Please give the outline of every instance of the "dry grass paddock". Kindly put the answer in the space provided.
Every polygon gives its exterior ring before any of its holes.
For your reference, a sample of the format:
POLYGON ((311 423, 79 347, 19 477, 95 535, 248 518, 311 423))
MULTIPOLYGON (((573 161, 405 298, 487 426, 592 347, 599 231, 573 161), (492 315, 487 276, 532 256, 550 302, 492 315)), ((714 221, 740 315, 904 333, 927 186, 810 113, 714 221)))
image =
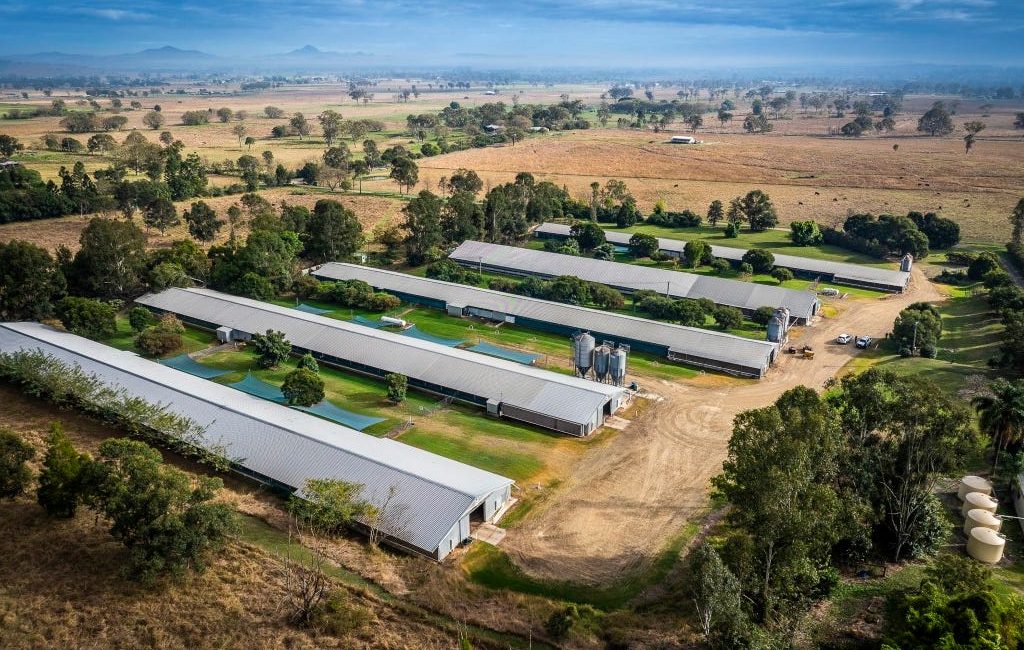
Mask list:
MULTIPOLYGON (((502 145, 422 159, 419 188, 436 190, 439 179, 461 166, 478 171, 489 186, 508 181, 521 170, 568 187, 575 195, 588 196, 590 183, 615 178, 624 179, 644 210, 663 199, 672 210, 687 208, 702 212, 713 199, 725 200, 758 187, 770 193, 784 222, 807 219, 836 223, 851 212, 904 213, 911 210, 934 211, 961 222, 966 241, 1003 242, 1009 233, 1007 216, 1020 197, 1024 179, 1024 148, 1020 131, 1013 128, 1014 113, 1024 109, 1019 102, 998 102, 982 111, 980 101, 960 101, 954 119, 958 132, 943 138, 924 137, 916 132, 916 118, 937 99, 956 103, 955 97, 909 96, 892 135, 848 139, 825 134, 848 120, 794 109, 773 123, 772 134, 750 136, 742 132, 742 118, 748 109, 746 100, 737 100, 736 119, 722 127, 711 113, 697 136, 704 144, 689 146, 667 144, 669 133, 603 128, 532 136, 517 146, 502 145), (969 156, 964 154, 962 124, 977 119, 988 124, 969 156)), ((605 88, 596 85, 504 87, 499 95, 485 95, 481 90, 429 91, 426 83, 384 79, 373 90, 375 97, 368 105, 352 101, 344 84, 285 86, 258 93, 221 96, 159 95, 142 100, 146 109, 159 102, 168 121, 163 128, 209 161, 235 159, 249 151, 231 131, 238 121, 183 127, 181 113, 224 106, 249 113, 243 124, 257 140, 250 153, 272 152, 276 160, 294 168, 319 159, 325 147, 314 116, 327 109, 337 110, 347 119, 372 118, 385 122, 385 132, 373 135, 381 147, 413 142, 404 129, 407 114, 437 111, 454 100, 469 107, 487 102, 557 103, 563 93, 596 106, 605 88), (288 116, 301 111, 315 125, 312 138, 270 138, 270 129, 288 120, 266 118, 261 113, 266 105, 279 106, 288 116), (395 101, 396 92, 415 82, 424 93, 406 102, 395 101)), ((103 157, 37 152, 25 155, 25 162, 51 179, 61 165, 82 160, 91 171, 109 164, 103 157)), ((46 132, 60 132, 57 116, 36 119, 0 121, 0 132, 9 133, 33 147, 46 132)), ((138 128, 154 141, 159 132, 143 128, 141 119, 147 110, 125 111, 129 128, 138 128)), ((394 183, 384 178, 363 183, 367 190, 397 191, 394 183)), ((675 88, 655 90, 656 99, 675 99, 675 88)), ((33 92, 26 104, 43 104, 49 100, 33 92)), ((368 222, 373 220, 373 206, 366 206, 368 222)), ((671 132, 683 132, 683 124, 673 124, 671 132)), ((211 183, 222 184, 229 179, 213 178, 211 183)), ((63 98, 73 107, 75 95, 63 98)))

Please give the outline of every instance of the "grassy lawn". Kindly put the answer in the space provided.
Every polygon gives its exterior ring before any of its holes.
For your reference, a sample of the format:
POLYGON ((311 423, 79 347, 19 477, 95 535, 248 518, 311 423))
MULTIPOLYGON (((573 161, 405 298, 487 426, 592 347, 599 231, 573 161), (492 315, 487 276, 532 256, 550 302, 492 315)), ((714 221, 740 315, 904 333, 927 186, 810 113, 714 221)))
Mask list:
POLYGON ((723 228, 713 228, 709 226, 702 226, 694 228, 670 228, 645 224, 632 226, 624 229, 618 229, 606 224, 601 224, 607 231, 640 232, 668 239, 702 239, 713 245, 736 248, 761 248, 777 253, 816 259, 853 263, 884 268, 896 268, 896 264, 834 246, 825 245, 801 247, 792 244, 789 229, 773 229, 762 232, 753 232, 747 229, 742 230, 737 238, 725 238, 723 228))
MULTIPOLYGON (((462 405, 451 405, 439 410, 437 397, 410 390, 405 401, 397 406, 386 401, 386 390, 383 381, 321 365, 320 376, 324 379, 326 399, 347 410, 367 416, 384 418, 383 422, 368 427, 363 433, 381 436, 405 422, 413 421, 415 425, 397 437, 401 442, 520 481, 525 481, 551 470, 546 459, 554 447, 563 447, 581 454, 584 444, 556 434, 508 420, 488 418, 480 409, 462 405)), ((249 373, 266 382, 280 386, 286 375, 296 367, 296 359, 290 359, 277 368, 265 370, 257 367, 255 355, 247 350, 218 352, 201 358, 198 362, 232 372, 215 379, 218 383, 227 384, 241 380, 249 373)))
MULTIPOLYGON (((169 358, 185 353, 193 353, 208 347, 216 342, 216 336, 212 333, 186 326, 185 332, 182 336, 182 348, 159 358, 169 358)), ((133 343, 136 333, 132 330, 126 317, 118 316, 116 320, 117 332, 114 336, 101 342, 119 349, 139 352, 133 343)))
POLYGON ((589 604, 602 610, 609 611, 622 608, 646 588, 663 580, 675 564, 681 551, 699 530, 698 524, 690 522, 679 534, 672 538, 650 567, 638 573, 627 576, 615 584, 598 587, 578 584, 567 581, 560 582, 537 579, 522 572, 502 550, 488 544, 478 543, 473 545, 462 562, 462 569, 472 581, 492 589, 512 591, 569 602, 589 604))
MULTIPOLYGON (((348 308, 340 308, 336 305, 305 299, 304 304, 319 308, 333 310, 323 315, 341 320, 350 320, 357 315, 376 320, 382 315, 397 316, 415 324, 421 331, 440 337, 466 340, 471 346, 483 341, 498 345, 552 357, 539 359, 537 365, 552 371, 567 374, 572 372, 566 365, 559 365, 554 360, 563 360, 567 363, 570 357, 570 345, 568 337, 561 335, 504 323, 499 327, 478 320, 453 317, 440 310, 404 304, 397 309, 384 314, 348 308)), ((670 362, 662 357, 642 352, 635 352, 630 355, 631 368, 641 374, 668 380, 692 378, 699 375, 699 370, 670 362)), ((748 322, 734 333, 753 338, 763 338, 765 332, 748 322)), ((295 300, 274 300, 275 304, 288 307, 295 307, 295 300)))
POLYGON ((972 295, 971 288, 950 287, 950 299, 941 306, 943 333, 939 343, 939 353, 936 359, 899 357, 896 347, 889 341, 883 339, 875 349, 866 351, 855 357, 843 368, 842 374, 857 373, 874 366, 890 369, 902 374, 927 377, 952 394, 962 388, 967 377, 978 374, 990 379, 995 376, 987 361, 997 355, 1003 327, 998 316, 990 311, 983 292, 972 295))
MULTIPOLYGON (((812 290, 813 281, 799 278, 780 283, 768 274, 743 275, 737 269, 732 268, 722 273, 717 272, 709 266, 704 266, 692 269, 676 266, 673 261, 663 262, 656 262, 646 258, 638 260, 627 254, 616 254, 616 260, 620 262, 661 268, 675 271, 742 281, 797 290, 812 290)), ((876 298, 890 294, 886 292, 830 284, 822 282, 818 284, 818 289, 831 286, 851 296, 863 298, 876 298)))

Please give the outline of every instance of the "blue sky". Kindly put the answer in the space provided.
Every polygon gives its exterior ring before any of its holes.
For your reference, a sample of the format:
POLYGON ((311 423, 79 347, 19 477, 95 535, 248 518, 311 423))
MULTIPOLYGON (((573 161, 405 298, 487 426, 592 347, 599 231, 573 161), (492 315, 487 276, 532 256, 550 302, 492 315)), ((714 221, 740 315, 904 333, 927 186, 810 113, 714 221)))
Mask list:
POLYGON ((1024 65, 1024 0, 695 0, 683 1, 661 0, 523 0, 516 2, 413 0, 215 0, 211 2, 150 0, 70 1, 8 0, 0 5, 0 54, 51 51, 111 54, 169 45, 227 56, 266 55, 311 44, 325 50, 367 53, 366 62, 393 65, 465 63, 495 67, 540 66, 565 67, 741 67, 766 65, 909 62, 1024 65))

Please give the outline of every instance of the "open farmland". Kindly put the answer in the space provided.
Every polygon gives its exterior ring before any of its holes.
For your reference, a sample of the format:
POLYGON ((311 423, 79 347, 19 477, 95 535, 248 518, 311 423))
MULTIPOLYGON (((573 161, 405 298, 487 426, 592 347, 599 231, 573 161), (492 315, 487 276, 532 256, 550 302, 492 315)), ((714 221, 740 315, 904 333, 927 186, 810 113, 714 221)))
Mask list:
MULTIPOLYGON (((667 144, 665 134, 607 129, 562 133, 530 138, 517 145, 468 150, 421 161, 421 179, 428 188, 460 166, 477 171, 489 186, 510 181, 518 171, 530 171, 540 179, 567 186, 574 195, 589 196, 589 184, 612 178, 624 180, 645 212, 661 199, 673 210, 688 208, 702 214, 713 199, 726 201, 756 188, 769 193, 783 222, 812 219, 828 224, 840 223, 849 213, 864 212, 904 214, 911 210, 936 212, 960 223, 965 240, 1003 242, 1010 232, 1007 217, 1019 198, 1024 179, 1024 147, 1012 128, 1012 108, 984 120, 993 125, 968 156, 959 137, 929 138, 914 133, 917 110, 900 115, 896 136, 848 138, 822 136, 827 127, 825 118, 795 116, 791 121, 776 120, 777 131, 753 136, 711 128, 698 135, 705 143, 695 146, 667 144)), ((957 122, 982 118, 977 114, 957 114, 957 122)), ((925 101, 910 104, 920 108, 925 101)))

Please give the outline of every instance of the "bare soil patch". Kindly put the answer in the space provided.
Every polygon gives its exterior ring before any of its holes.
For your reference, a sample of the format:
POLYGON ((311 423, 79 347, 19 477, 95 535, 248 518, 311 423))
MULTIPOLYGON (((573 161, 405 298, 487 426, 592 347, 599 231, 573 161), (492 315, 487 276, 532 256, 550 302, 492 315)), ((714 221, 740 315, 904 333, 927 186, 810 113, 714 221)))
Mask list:
POLYGON ((645 567, 669 539, 706 506, 710 478, 719 472, 726 455, 732 420, 740 411, 769 405, 783 392, 800 384, 820 389, 856 352, 853 347, 834 344, 835 337, 843 331, 881 337, 900 310, 914 301, 945 299, 918 269, 909 292, 876 300, 851 302, 840 318, 824 319, 793 334, 796 342, 813 346, 817 358, 809 361, 784 354, 769 376, 757 383, 714 380, 686 385, 672 382, 647 383, 648 388, 664 397, 606 445, 589 449, 561 487, 506 537, 504 546, 521 568, 538 577, 594 584, 608 583, 645 567))

